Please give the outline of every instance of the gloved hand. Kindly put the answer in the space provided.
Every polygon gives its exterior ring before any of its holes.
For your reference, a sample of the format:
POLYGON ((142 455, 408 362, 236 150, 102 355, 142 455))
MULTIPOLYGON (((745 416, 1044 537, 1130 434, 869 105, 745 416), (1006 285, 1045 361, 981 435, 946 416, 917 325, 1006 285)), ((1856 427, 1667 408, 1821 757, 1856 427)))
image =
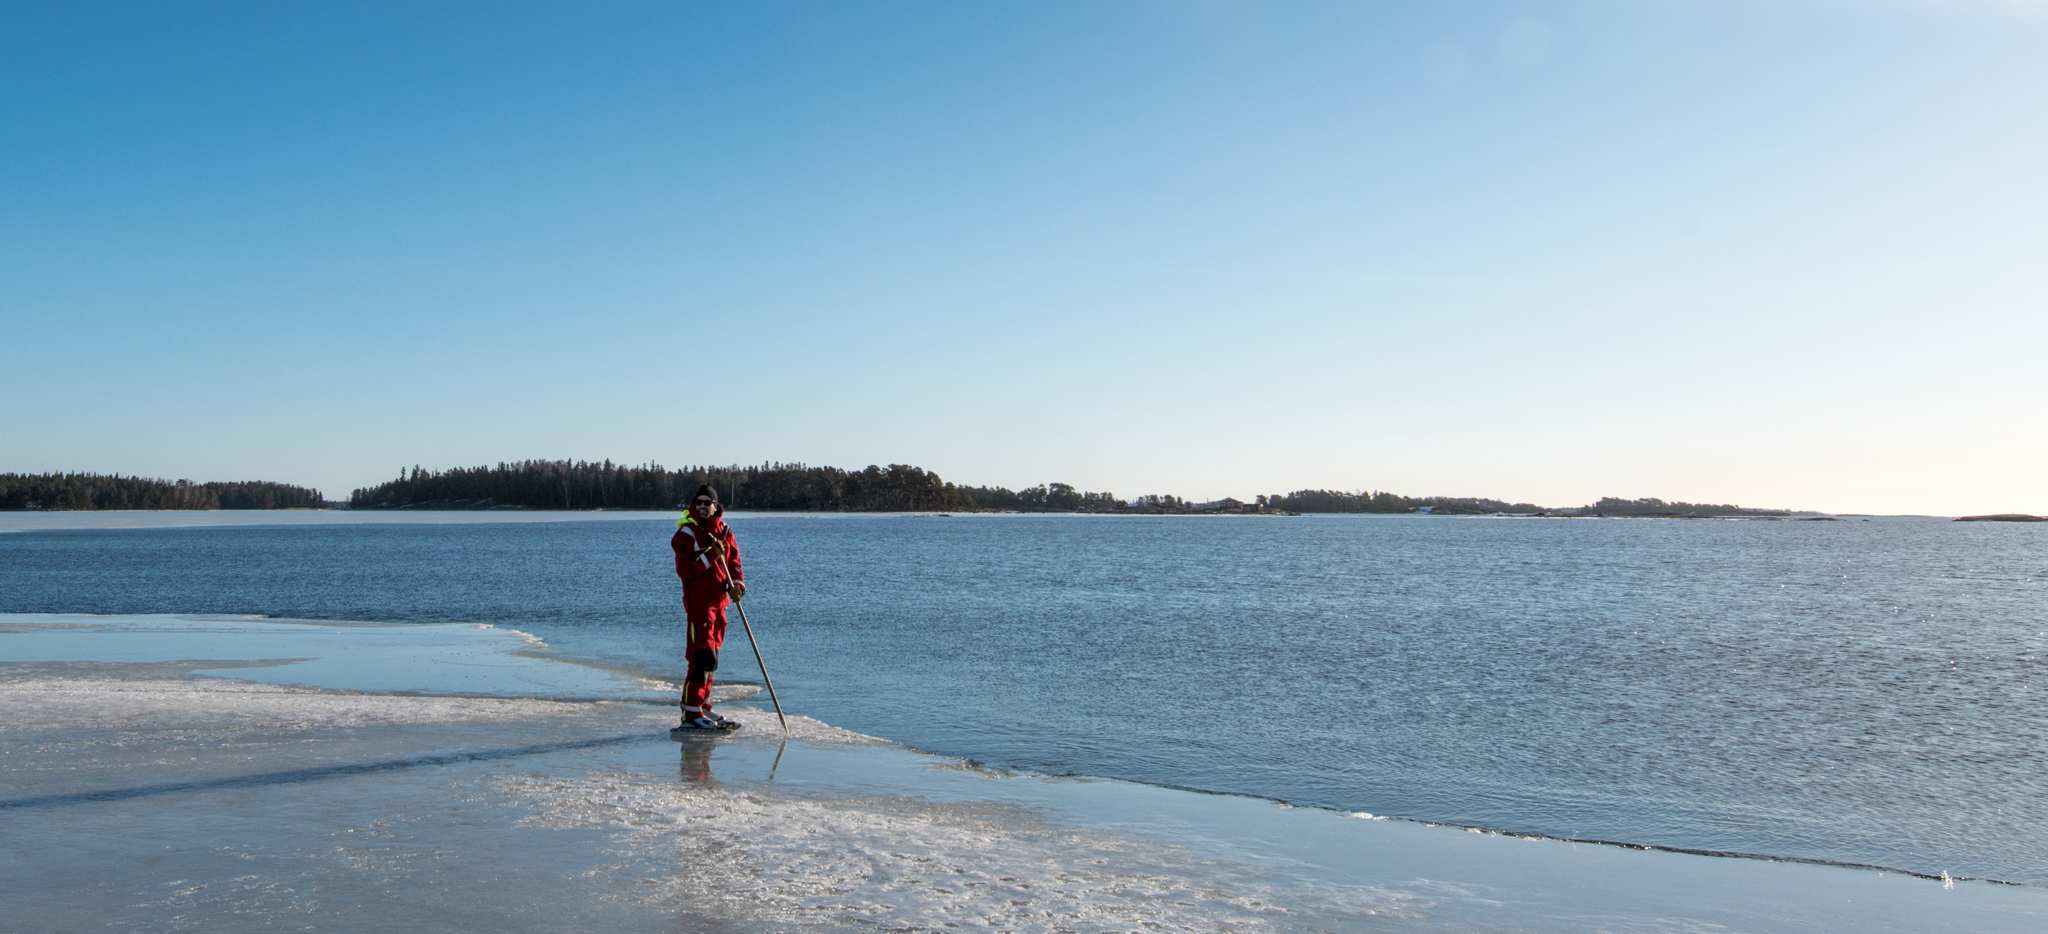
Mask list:
POLYGON ((728 592, 736 599, 743 598, 746 592, 746 584, 742 581, 731 581, 728 585, 728 592))

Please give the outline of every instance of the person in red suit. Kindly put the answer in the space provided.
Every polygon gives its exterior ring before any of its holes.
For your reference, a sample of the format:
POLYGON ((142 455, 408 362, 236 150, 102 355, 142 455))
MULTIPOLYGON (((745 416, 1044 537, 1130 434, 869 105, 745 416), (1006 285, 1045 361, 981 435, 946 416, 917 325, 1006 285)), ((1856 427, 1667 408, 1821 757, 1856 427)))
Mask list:
POLYGON ((671 539, 677 574, 681 580, 688 633, 687 643, 688 673, 681 699, 682 722, 678 730, 730 730, 738 725, 714 713, 711 706, 710 690, 727 626, 726 608, 730 600, 742 597, 746 591, 740 553, 731 530, 722 520, 722 509, 715 490, 709 484, 700 487, 671 539))

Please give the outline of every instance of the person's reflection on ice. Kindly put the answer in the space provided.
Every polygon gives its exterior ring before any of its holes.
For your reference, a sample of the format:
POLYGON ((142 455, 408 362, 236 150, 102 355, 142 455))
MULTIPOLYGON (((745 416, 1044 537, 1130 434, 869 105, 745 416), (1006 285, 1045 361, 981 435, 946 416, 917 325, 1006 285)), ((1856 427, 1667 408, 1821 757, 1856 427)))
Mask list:
POLYGON ((711 761, 714 749, 712 743, 686 742, 681 744, 681 756, 680 777, 683 782, 709 783, 712 779, 711 761))

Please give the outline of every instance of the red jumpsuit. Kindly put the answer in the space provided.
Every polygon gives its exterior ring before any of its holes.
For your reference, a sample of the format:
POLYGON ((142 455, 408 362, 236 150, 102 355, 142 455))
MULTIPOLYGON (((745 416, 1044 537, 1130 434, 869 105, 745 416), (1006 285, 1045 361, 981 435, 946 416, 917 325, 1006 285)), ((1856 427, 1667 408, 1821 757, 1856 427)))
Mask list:
POLYGON ((710 711, 710 689, 727 625, 728 581, 744 583, 741 559, 731 530, 718 515, 703 524, 687 513, 680 521, 670 544, 675 555, 677 573, 682 582, 685 613, 688 628, 687 651, 689 667, 681 702, 684 720, 702 716, 710 711))

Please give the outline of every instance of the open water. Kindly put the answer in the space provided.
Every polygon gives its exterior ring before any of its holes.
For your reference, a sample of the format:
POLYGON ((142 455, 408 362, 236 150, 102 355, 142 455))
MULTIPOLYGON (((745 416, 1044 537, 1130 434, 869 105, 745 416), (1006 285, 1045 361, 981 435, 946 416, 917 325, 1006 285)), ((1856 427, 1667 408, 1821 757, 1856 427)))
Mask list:
MULTIPOLYGON (((1485 519, 1425 517, 734 516, 754 593, 746 605, 790 712, 992 766, 1106 777, 1525 834, 1842 863, 2048 886, 2048 658, 2048 527, 1916 519, 1816 522, 1485 519)), ((558 652, 653 676, 680 678, 682 646, 666 516, 580 521, 36 530, 0 535, 0 612, 261 614, 302 619, 491 623, 535 634, 558 652)), ((721 675, 756 677, 736 619, 721 675)))

